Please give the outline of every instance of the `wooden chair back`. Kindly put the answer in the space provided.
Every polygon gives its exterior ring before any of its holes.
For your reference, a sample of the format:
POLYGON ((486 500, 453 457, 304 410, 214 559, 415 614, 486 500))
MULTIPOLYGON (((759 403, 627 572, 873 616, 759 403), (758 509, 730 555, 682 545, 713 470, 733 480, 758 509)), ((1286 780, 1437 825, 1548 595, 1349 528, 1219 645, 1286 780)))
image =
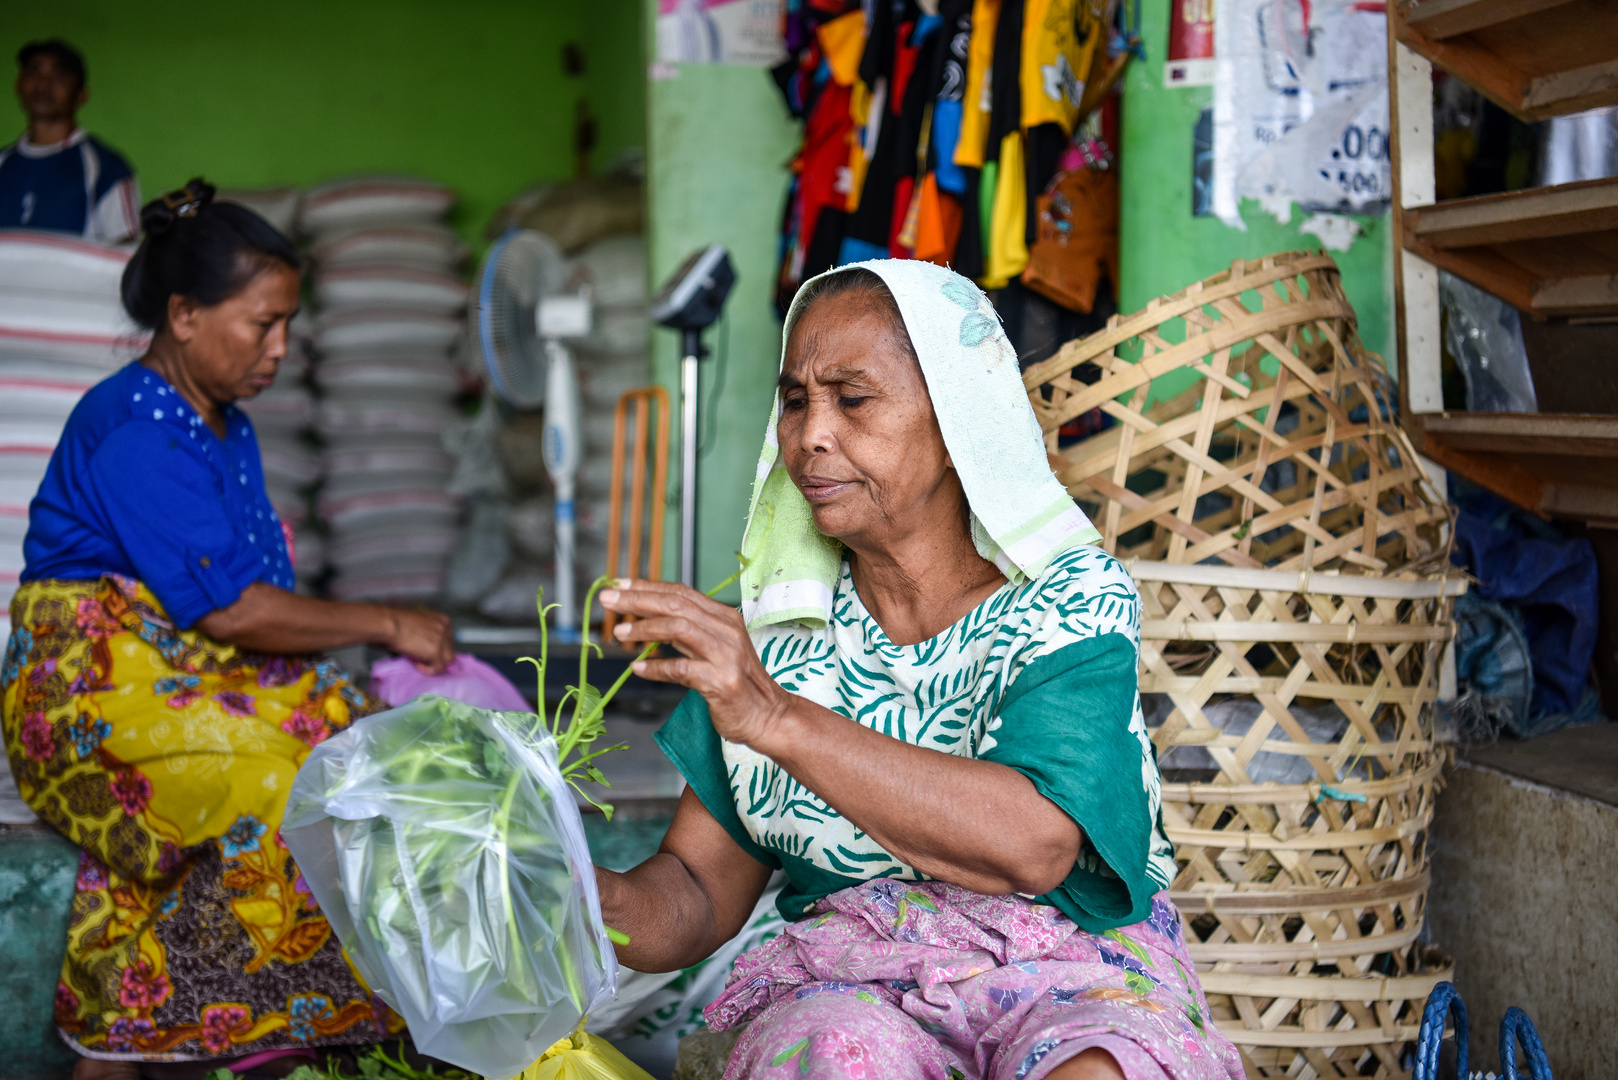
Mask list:
MULTIPOLYGON (((659 580, 662 566, 671 399, 661 385, 628 390, 620 396, 615 412, 606 563, 608 577, 659 580)), ((619 616, 607 611, 603 618, 602 638, 608 642, 619 616)))

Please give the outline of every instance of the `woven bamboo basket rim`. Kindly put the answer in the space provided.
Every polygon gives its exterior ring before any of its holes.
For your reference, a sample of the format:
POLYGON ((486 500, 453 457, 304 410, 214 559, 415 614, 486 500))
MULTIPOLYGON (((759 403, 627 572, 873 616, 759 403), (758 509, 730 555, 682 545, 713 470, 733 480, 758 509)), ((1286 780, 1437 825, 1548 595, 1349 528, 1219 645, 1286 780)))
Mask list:
MULTIPOLYGON (((1131 438, 1131 456, 1169 446, 1195 434, 1198 427, 1211 421, 1217 426, 1235 420, 1254 434, 1279 447, 1316 451, 1324 445, 1327 433, 1319 431, 1293 438, 1247 420, 1253 412, 1318 394, 1303 381, 1289 382, 1283 390, 1268 386, 1254 391, 1241 386, 1246 395, 1222 400, 1216 405, 1178 416, 1160 419, 1120 406, 1114 401, 1100 407, 1119 420, 1119 424, 1089 436, 1076 448, 1090 451, 1086 457, 1054 456, 1053 467, 1062 472, 1084 473, 1109 470, 1116 464, 1118 452, 1126 434, 1131 438)), ((1232 475, 1218 460, 1187 446, 1175 445, 1177 450, 1224 479, 1232 475)), ((1333 442, 1373 434, 1370 423, 1344 423, 1334 426, 1333 442)), ((1397 434, 1378 425, 1376 431, 1397 439, 1397 434)), ((1317 461, 1310 471, 1319 472, 1322 467, 1317 461)))
POLYGON ((1214 970, 1198 973, 1204 992, 1314 1001, 1345 1001, 1368 1002, 1425 998, 1446 976, 1440 970, 1405 976, 1357 975, 1351 976, 1283 975, 1257 975, 1214 970))
POLYGON ((1365 626, 1356 623, 1335 624, 1245 621, 1209 622, 1192 619, 1179 620, 1147 619, 1142 621, 1141 636, 1161 641, 1242 642, 1303 642, 1321 644, 1393 644, 1402 642, 1447 641, 1453 636, 1454 628, 1447 624, 1427 625, 1396 624, 1365 626))
POLYGON ((1228 587, 1251 591, 1370 598, 1417 599, 1461 596, 1468 590, 1468 578, 1459 568, 1424 576, 1409 575, 1381 576, 1310 570, 1295 571, 1221 565, 1187 564, 1129 558, 1123 564, 1135 580, 1211 587, 1228 587))
POLYGON ((1188 953, 1195 962, 1249 964, 1335 961, 1401 950, 1416 941, 1421 929, 1418 925, 1385 933, 1325 941, 1263 943, 1259 944, 1240 942, 1203 943, 1187 942, 1188 953))
POLYGON ((1315 1032, 1292 1026, 1282 1026, 1272 1029, 1250 1029, 1238 1021, 1215 1021, 1215 1027, 1232 1042, 1239 1045, 1272 1047, 1290 1049, 1326 1049, 1414 1042, 1419 1036, 1420 1026, 1407 1024, 1315 1032))
MULTIPOLYGON (((1182 729, 1173 739, 1172 746, 1197 746, 1206 748, 1235 749, 1247 742, 1246 736, 1225 734, 1219 728, 1193 729, 1182 729)), ((1425 737, 1407 737, 1398 739, 1378 741, 1376 745, 1378 754, 1423 754, 1431 749, 1432 741, 1425 737)), ((1322 756, 1321 746, 1336 748, 1336 744, 1276 742, 1271 741, 1264 744, 1264 750, 1268 753, 1312 758, 1322 756)), ((1434 695, 1411 697, 1410 703, 1423 704, 1434 695)))
MULTIPOLYGON (((1252 697, 1262 694, 1275 694, 1295 684, 1288 676, 1247 676, 1227 675, 1219 683, 1217 690, 1220 694, 1252 697)), ((1297 683, 1294 697, 1359 702, 1365 698, 1366 684, 1321 682, 1312 678, 1297 683)), ((1195 691, 1204 680, 1200 675, 1162 675, 1147 673, 1141 677, 1143 693, 1189 693, 1195 691)), ((1414 685, 1397 687, 1385 686, 1377 697, 1380 702, 1398 705, 1420 705, 1436 699, 1437 688, 1414 685)), ((1217 738, 1217 732, 1210 732, 1208 738, 1217 738)), ((1187 742, 1198 736, 1188 733, 1187 742)))
MULTIPOLYGON (((1098 474, 1083 478, 1085 485, 1133 511, 1121 517, 1118 529, 1122 534, 1144 524, 1158 524, 1184 536, 1199 546, 1189 549, 1187 557, 1199 562, 1203 557, 1201 546, 1219 541, 1217 535, 1204 533, 1173 514, 1180 499, 1167 496, 1153 503, 1098 474)), ((1349 504, 1351 497, 1369 492, 1379 495, 1398 486, 1398 477, 1378 477, 1335 489, 1322 495, 1319 508, 1322 515, 1349 504)), ((1307 533, 1315 530, 1308 520, 1313 504, 1305 501, 1281 507, 1252 519, 1251 528, 1261 533, 1287 524, 1307 533)), ((1351 549, 1356 536, 1350 533, 1326 541, 1314 536, 1319 544, 1315 555, 1321 559, 1334 558, 1351 549)), ((1443 508, 1430 507, 1420 511, 1405 511, 1400 515, 1415 524, 1426 524, 1449 517, 1443 508)), ((1238 563, 1243 568, 1264 568, 1254 557, 1230 549, 1218 549, 1210 554, 1238 563)), ((1199 496, 1223 489, 1224 475, 1216 475, 1197 488, 1199 496)), ((1071 488, 1072 482, 1063 478, 1064 486, 1071 488)))
POLYGON ((1424 869, 1406 878, 1392 878, 1367 886, 1271 889, 1256 883, 1245 883, 1248 887, 1239 891, 1233 888, 1169 891, 1170 899, 1184 915, 1205 914, 1252 916, 1271 914, 1287 915, 1309 911, 1367 908, 1415 898, 1430 886, 1430 873, 1424 869))
POLYGON ((1240 295, 1260 285, 1292 277, 1311 270, 1338 269, 1335 260, 1322 253, 1303 253, 1262 269, 1254 266, 1260 260, 1248 260, 1242 276, 1186 290, 1177 298, 1153 299, 1140 311, 1103 330, 1065 345, 1050 359, 1028 369, 1023 376, 1025 387, 1034 389, 1070 370, 1080 362, 1073 358, 1081 352, 1087 356, 1104 352, 1171 319, 1180 317, 1215 301, 1240 295))
POLYGON ((1399 795, 1436 780, 1443 770, 1444 758, 1436 755, 1420 769, 1405 771, 1383 779, 1369 780, 1346 779, 1328 785, 1318 781, 1301 784, 1266 782, 1249 784, 1195 783, 1162 783, 1162 798, 1173 802, 1197 804, 1288 804, 1315 803, 1321 801, 1327 786, 1345 794, 1382 798, 1399 795))
POLYGON ((1408 818, 1396 825, 1371 828, 1348 829, 1328 831, 1312 830, 1288 837, 1250 831, 1236 832, 1218 829, 1189 829, 1166 825, 1168 839, 1176 845, 1185 844, 1228 851, 1255 852, 1303 851, 1316 852, 1334 852, 1349 849, 1382 846, 1423 833, 1431 821, 1432 813, 1430 805, 1419 816, 1408 818))

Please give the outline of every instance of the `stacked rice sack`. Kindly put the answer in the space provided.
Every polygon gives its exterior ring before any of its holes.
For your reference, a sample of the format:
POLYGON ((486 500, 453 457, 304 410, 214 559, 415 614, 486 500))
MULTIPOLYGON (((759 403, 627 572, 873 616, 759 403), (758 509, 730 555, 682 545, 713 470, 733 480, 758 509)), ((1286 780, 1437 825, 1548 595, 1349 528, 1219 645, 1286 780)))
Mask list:
POLYGON ((219 201, 232 202, 252 210, 288 238, 295 238, 301 197, 301 190, 294 186, 258 189, 224 189, 219 191, 216 196, 219 201))
POLYGON ((23 543, 28 523, 28 510, 71 410, 87 390, 143 351, 147 341, 124 313, 119 296, 120 277, 133 249, 105 247, 55 233, 12 230, 0 232, 0 636, 10 636, 9 607, 23 568, 23 543))
POLYGON ((418 601, 436 598, 442 590, 445 566, 456 535, 459 505, 445 488, 454 464, 444 445, 444 433, 456 418, 455 399, 462 387, 448 356, 463 332, 468 290, 460 272, 467 249, 444 222, 455 193, 428 180, 389 177, 339 180, 308 191, 299 214, 300 229, 311 241, 314 305, 312 380, 320 394, 313 421, 324 448, 323 481, 316 506, 325 529, 330 596, 342 600, 418 601))
POLYGON ((581 392, 585 456, 578 478, 578 573, 584 586, 605 572, 614 416, 617 403, 623 392, 651 385, 648 267, 645 237, 638 234, 608 237, 587 246, 571 259, 572 278, 590 288, 594 305, 592 333, 576 345, 581 392))

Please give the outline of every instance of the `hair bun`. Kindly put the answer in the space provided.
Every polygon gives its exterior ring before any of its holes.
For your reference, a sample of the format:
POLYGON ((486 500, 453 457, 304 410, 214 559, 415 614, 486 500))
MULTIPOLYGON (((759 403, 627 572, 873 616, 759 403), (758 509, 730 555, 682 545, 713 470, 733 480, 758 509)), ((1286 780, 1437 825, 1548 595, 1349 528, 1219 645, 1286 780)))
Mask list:
POLYGON ((217 189, 200 178, 194 178, 183 187, 169 192, 142 207, 140 218, 141 228, 147 236, 159 235, 171 228, 179 219, 195 217, 213 202, 217 189))

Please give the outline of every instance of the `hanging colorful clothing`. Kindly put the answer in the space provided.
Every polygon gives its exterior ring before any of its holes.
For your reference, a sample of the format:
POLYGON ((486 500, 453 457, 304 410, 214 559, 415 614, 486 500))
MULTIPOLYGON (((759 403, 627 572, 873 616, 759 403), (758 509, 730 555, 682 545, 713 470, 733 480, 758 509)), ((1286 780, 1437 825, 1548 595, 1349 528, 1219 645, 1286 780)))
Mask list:
POLYGON ((12 602, 12 632, 0 678, 5 746, 18 789, 37 815, 83 848, 56 1002, 56 1024, 79 1053, 105 1059, 166 1060, 233 1058, 270 1050, 380 1041, 402 1031, 402 1022, 366 989, 347 961, 280 839, 279 825, 293 777, 311 747, 381 705, 362 693, 331 661, 248 653, 176 627, 150 589, 128 578, 107 575, 97 580, 24 582, 12 602))
POLYGON ((884 258, 915 259, 953 268, 991 291, 1022 359, 1053 351, 1047 339, 1060 327, 1082 333, 1111 311, 1108 293, 1095 320, 1066 320, 1068 312, 1094 312, 1098 270, 1086 263, 1081 289, 1049 288, 1050 267, 1031 267, 1042 228, 1067 240, 1075 222, 1042 213, 1074 145, 1096 140, 1079 130, 1085 115, 1103 107, 1129 53, 1109 51, 1139 38, 1113 34, 1108 0, 881 0, 857 5, 851 0, 793 0, 786 17, 788 58, 774 70, 789 107, 806 125, 783 212, 775 293, 778 313, 784 316, 801 283, 834 266, 884 258), (834 88, 846 94, 846 101, 829 100, 834 88))

